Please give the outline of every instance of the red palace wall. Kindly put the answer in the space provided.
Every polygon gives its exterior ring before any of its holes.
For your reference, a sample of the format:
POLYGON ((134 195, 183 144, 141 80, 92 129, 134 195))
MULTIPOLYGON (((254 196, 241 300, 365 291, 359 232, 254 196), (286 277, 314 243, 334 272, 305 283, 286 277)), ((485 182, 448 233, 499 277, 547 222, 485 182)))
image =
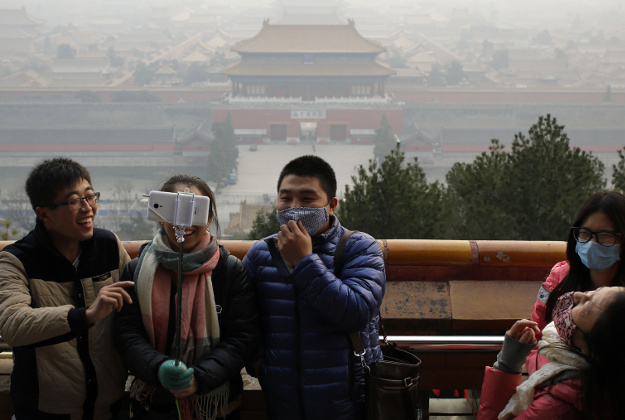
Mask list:
POLYGON ((350 140, 350 130, 374 130, 380 127, 381 117, 385 115, 395 134, 403 130, 403 111, 399 109, 325 109, 325 118, 292 118, 291 109, 220 109, 213 111, 213 120, 218 121, 223 121, 229 112, 234 130, 241 129, 265 129, 269 138, 271 125, 278 124, 286 125, 286 137, 291 138, 300 138, 300 122, 317 122, 317 139, 330 139, 331 126, 337 124, 346 126, 348 140, 350 140))

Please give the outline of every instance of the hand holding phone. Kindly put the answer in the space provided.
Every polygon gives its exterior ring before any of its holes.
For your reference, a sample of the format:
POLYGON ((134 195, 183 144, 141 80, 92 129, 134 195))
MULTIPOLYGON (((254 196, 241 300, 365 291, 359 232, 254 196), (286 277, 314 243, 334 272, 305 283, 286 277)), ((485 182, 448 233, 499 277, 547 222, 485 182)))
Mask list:
POLYGON ((170 223, 175 225, 180 224, 186 226, 205 226, 208 222, 208 217, 210 201, 209 197, 184 192, 174 193, 159 191, 151 191, 148 197, 148 220, 170 223), (176 215, 176 206, 178 200, 178 212, 176 215))

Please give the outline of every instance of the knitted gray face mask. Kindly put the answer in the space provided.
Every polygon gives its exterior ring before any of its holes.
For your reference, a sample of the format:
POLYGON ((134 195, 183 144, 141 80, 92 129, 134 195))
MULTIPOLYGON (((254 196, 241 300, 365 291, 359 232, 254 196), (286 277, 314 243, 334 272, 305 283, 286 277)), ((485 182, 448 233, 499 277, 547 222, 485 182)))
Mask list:
POLYGON ((321 229, 324 224, 329 220, 329 216, 327 208, 326 206, 320 208, 298 207, 293 207, 283 210, 278 210, 276 213, 278 222, 281 224, 287 224, 290 220, 301 221, 304 227, 310 236, 312 236, 321 229))

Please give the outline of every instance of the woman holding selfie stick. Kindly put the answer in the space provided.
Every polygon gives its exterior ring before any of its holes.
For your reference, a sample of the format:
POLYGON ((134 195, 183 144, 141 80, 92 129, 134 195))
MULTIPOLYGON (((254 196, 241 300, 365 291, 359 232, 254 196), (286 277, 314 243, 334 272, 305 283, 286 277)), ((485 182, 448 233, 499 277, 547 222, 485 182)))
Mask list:
POLYGON ((161 228, 152 241, 143 246, 138 257, 126 266, 125 275, 136 283, 129 291, 133 302, 117 315, 114 324, 115 342, 134 379, 130 391, 132 416, 138 419, 238 419, 242 382, 240 371, 253 353, 260 337, 255 297, 242 263, 225 249, 207 229, 212 223, 219 231, 214 195, 205 182, 197 177, 186 175, 175 175, 164 184, 160 191, 175 193, 185 191, 210 198, 207 225, 186 227, 176 235, 177 228, 172 223, 160 222, 161 228), (176 334, 179 246, 183 251, 180 334, 176 334), (176 342, 180 342, 179 354, 176 348, 176 342))

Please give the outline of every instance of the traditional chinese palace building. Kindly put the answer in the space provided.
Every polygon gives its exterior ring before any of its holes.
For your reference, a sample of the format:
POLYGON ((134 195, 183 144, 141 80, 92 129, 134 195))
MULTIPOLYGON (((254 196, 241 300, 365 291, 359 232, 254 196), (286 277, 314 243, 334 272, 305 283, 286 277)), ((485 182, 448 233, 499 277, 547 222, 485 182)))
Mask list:
POLYGON ((226 108, 215 111, 214 120, 223 120, 229 112, 237 135, 242 142, 255 142, 265 140, 295 142, 304 141, 369 143, 384 114, 396 132, 401 131, 403 122, 402 110, 385 91, 385 79, 395 72, 375 59, 385 49, 377 43, 366 39, 359 34, 352 20, 342 25, 271 25, 266 19, 261 30, 255 37, 237 43, 232 49, 242 58, 223 71, 232 80, 232 91, 225 100, 226 108))

